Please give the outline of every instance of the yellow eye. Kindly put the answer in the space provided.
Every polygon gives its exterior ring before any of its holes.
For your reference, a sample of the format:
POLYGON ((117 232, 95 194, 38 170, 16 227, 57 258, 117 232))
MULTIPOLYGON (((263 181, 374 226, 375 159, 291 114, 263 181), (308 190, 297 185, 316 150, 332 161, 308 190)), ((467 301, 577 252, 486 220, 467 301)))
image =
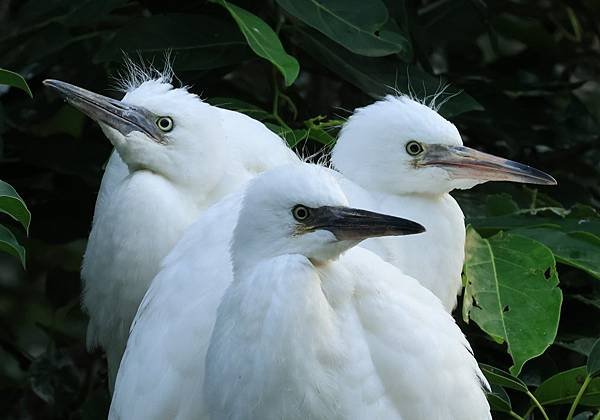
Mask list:
POLYGON ((416 156, 422 153, 424 150, 423 146, 419 142, 412 140, 414 141, 409 141, 406 145, 406 150, 408 154, 412 156, 416 156))
POLYGON ((165 116, 161 117, 160 117, 156 120, 156 124, 160 130, 164 132, 168 132, 172 130, 174 126, 172 118, 165 116))
POLYGON ((309 218, 310 214, 311 214, 310 209, 302 205, 297 205, 292 209, 292 213, 295 220, 299 221, 303 221, 309 218))

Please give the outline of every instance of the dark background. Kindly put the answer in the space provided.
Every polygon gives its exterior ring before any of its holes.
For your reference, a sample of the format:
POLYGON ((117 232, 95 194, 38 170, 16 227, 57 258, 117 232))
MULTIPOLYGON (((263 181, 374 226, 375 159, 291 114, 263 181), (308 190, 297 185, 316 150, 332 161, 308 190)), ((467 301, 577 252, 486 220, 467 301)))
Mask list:
MULTIPOLYGON (((0 253, 0 417, 24 419, 105 419, 108 402, 104 361, 100 353, 88 354, 85 349, 85 316, 79 308, 79 269, 104 163, 112 148, 96 125, 41 86, 44 78, 56 78, 117 98, 114 78, 123 62, 121 50, 161 63, 163 49, 170 47, 179 79, 204 98, 236 108, 243 105, 219 98, 236 98, 263 109, 252 112, 305 152, 319 151, 336 131, 321 121, 344 119, 357 106, 367 105, 393 87, 405 93, 409 85, 421 96, 435 92, 441 80, 451 82, 450 92, 465 90, 442 107, 441 112, 457 125, 467 145, 531 165, 552 174, 559 182, 558 188, 541 187, 538 197, 545 204, 569 208, 577 202, 597 209, 600 202, 600 146, 598 142, 600 110, 600 1, 503 1, 485 0, 419 1, 385 0, 391 18, 410 42, 409 50, 383 57, 355 55, 281 10, 276 2, 232 0, 276 28, 287 52, 299 60, 301 72, 297 82, 287 89, 270 63, 254 55, 224 7, 202 1, 54 0, 38 1, 0 0, 0 67, 23 74, 35 95, 32 100, 18 90, 0 87, 0 179, 12 184, 23 197, 33 215, 29 238, 6 216, 0 222, 10 227, 27 248, 27 271, 14 258, 0 253), (307 125, 320 125, 306 140, 307 125)), ((584 364, 590 340, 600 335, 600 292, 597 279, 567 266, 558 266, 564 298, 558 341, 542 356, 528 363, 521 377, 532 387, 557 372, 584 364), (588 340, 583 347, 561 345, 560 340, 574 342, 579 339, 588 340), (587 302, 573 296, 587 296, 587 302)), ((458 195, 468 217, 495 210, 489 198, 504 192, 525 207, 533 191, 521 186, 499 184, 481 186, 458 195)), ((465 327, 479 360, 506 369, 511 363, 502 346, 488 340, 473 324, 465 327)), ((522 415, 529 403, 521 394, 511 394, 514 410, 522 415)), ((565 407, 549 408, 552 417, 565 418, 565 407)))

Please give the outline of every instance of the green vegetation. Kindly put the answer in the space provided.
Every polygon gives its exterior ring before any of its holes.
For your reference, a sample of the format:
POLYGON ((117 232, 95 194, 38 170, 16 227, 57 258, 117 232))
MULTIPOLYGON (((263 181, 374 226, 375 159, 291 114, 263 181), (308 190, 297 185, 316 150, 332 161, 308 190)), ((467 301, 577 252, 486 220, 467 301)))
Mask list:
POLYGON ((260 120, 306 156, 324 151, 335 141, 337 130, 352 110, 388 93, 402 93, 437 99, 442 114, 458 126, 467 145, 534 166, 554 175, 559 186, 534 188, 504 183, 488 184, 454 194, 465 212, 469 226, 464 281, 466 287, 455 315, 494 389, 489 398, 496 419, 598 419, 600 407, 600 170, 600 3, 595 1, 403 0, 306 0, 159 2, 151 0, 5 1, 0 7, 0 154, 0 288, 0 412, 10 419, 105 419, 109 401, 106 389, 106 368, 101 354, 85 352, 85 315, 81 313, 79 269, 104 163, 111 149, 98 127, 41 86, 43 78, 56 78, 110 95, 126 52, 161 67, 165 49, 170 50, 177 76, 210 103, 243 112, 260 120))

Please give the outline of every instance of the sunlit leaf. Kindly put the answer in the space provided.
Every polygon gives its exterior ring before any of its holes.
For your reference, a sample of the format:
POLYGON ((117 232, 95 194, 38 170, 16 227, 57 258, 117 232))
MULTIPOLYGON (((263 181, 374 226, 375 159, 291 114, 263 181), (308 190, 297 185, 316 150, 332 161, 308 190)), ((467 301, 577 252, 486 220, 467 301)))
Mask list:
POLYGON ((406 35, 402 33, 397 24, 389 19, 387 8, 381 0, 370 0, 368 7, 364 7, 364 2, 360 0, 277 0, 277 2, 285 11, 321 32, 354 53, 375 57, 398 53, 408 61, 411 57, 411 45, 406 35))
POLYGON ((17 221, 28 231, 31 219, 31 215, 25 203, 14 188, 9 184, 1 180, 0 181, 0 212, 7 214, 17 221))
POLYGON ((227 9, 238 25, 248 44, 257 55, 268 60, 281 72, 284 77, 286 86, 290 86, 296 79, 299 73, 299 65, 297 60, 285 51, 277 35, 268 24, 258 17, 247 11, 224 0, 213 0, 217 3, 220 4, 227 9))
POLYGON ((20 75, 14 72, 0 68, 0 85, 6 85, 10 86, 15 87, 22 90, 27 93, 30 97, 34 97, 27 83, 24 78, 20 75))
POLYGON ((467 231, 465 273, 467 282, 464 303, 464 313, 499 343, 506 343, 514 364, 510 369, 512 374, 518 374, 526 361, 543 353, 553 342, 557 331, 563 292, 557 287, 558 281, 554 258, 551 251, 542 244, 522 236, 505 233, 501 233, 489 239, 482 238, 472 227, 467 231))

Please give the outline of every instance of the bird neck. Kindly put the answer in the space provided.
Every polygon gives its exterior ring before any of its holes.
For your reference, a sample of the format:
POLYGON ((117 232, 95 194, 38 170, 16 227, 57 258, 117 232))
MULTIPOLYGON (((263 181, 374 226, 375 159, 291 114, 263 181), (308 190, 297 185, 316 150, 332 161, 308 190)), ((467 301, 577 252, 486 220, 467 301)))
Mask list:
POLYGON ((336 344, 336 332, 334 315, 323 294, 319 277, 315 268, 305 257, 297 255, 283 255, 256 263, 253 269, 234 273, 234 280, 221 301, 206 360, 205 399, 211 413, 215 413, 215 418, 246 418, 249 406, 253 408, 252 418, 270 419, 275 418, 314 418, 314 407, 319 404, 326 406, 327 395, 328 384, 331 380, 321 364, 334 363, 343 358, 343 346, 336 344), (291 410, 298 410, 297 416, 291 416, 291 410))

